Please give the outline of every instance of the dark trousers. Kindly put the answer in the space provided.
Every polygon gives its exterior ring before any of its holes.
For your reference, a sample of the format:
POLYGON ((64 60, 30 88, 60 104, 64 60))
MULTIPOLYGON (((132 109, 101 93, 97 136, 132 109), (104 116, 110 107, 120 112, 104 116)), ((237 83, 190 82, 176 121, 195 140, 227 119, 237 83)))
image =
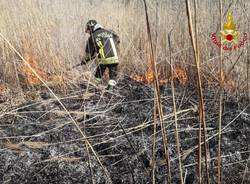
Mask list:
POLYGON ((109 78, 113 80, 115 80, 117 75, 118 68, 118 64, 109 64, 105 65, 101 64, 99 66, 98 64, 95 75, 96 78, 100 78, 101 79, 104 73, 107 68, 109 69, 109 78))

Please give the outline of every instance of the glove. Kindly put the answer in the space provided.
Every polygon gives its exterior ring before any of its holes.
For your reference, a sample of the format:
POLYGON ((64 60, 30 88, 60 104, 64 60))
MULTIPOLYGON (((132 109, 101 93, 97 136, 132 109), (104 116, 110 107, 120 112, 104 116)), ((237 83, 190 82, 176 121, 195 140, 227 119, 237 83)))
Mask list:
POLYGON ((86 65, 89 60, 90 62, 91 57, 88 57, 88 55, 82 55, 80 56, 81 64, 82 65, 86 65))

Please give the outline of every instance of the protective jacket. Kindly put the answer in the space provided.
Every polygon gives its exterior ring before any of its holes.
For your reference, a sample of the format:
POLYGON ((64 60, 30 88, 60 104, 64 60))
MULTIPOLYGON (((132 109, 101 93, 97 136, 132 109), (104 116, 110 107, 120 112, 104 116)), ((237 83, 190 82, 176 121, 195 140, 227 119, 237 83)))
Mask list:
POLYGON ((105 29, 100 26, 96 26, 96 30, 95 28, 92 33, 91 33, 86 45, 85 53, 86 53, 84 60, 88 61, 92 59, 97 58, 98 64, 104 64, 102 65, 111 64, 117 64, 119 63, 118 58, 118 53, 117 55, 118 50, 118 46, 120 42, 120 40, 117 34, 116 35, 113 31, 107 30, 105 29))

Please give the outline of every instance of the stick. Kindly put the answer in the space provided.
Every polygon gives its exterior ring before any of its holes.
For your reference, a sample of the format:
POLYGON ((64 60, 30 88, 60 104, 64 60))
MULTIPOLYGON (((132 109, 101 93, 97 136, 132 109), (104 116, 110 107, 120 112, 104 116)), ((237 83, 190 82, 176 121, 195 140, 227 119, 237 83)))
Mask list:
MULTIPOLYGON (((176 107, 175 96, 175 89, 173 79, 173 77, 171 77, 171 82, 172 96, 173 106, 173 110, 175 125, 175 134, 177 147, 177 151, 179 164, 179 168, 181 184, 184 184, 182 168, 182 164, 180 150, 180 142, 178 126, 177 119, 176 107)), ((171 56, 171 31, 168 35, 169 51, 169 56, 171 71, 171 76, 173 76, 173 68, 171 56)))
MULTIPOLYGON (((198 38, 197 25, 196 27, 197 20, 195 19, 195 36, 194 34, 191 15, 190 4, 189 0, 186 0, 186 4, 187 12, 188 19, 189 31, 191 38, 195 60, 196 67, 197 83, 197 90, 199 98, 199 122, 200 120, 199 129, 199 136, 198 163, 198 171, 199 183, 202 184, 202 175, 201 170, 202 172, 201 165, 201 124, 203 128, 203 139, 204 143, 205 161, 206 174, 207 182, 209 184, 209 179, 208 162, 207 164, 208 156, 208 146, 206 140, 207 135, 206 130, 205 113, 204 106, 204 102, 202 89, 202 85, 200 71, 200 62, 199 53, 198 42, 198 38)), ((195 17, 196 19, 197 17, 197 0, 194 1, 195 17)))
MULTIPOLYGON (((222 94, 223 82, 223 51, 221 47, 220 52, 220 88, 219 111, 218 134, 218 157, 217 159, 218 163, 217 174, 218 174, 217 181, 218 184, 221 184, 221 151, 221 133, 222 115, 222 106, 223 98, 222 94)), ((223 1, 219 0, 220 10, 220 30, 222 30, 223 29, 222 24, 222 2, 223 1)))
POLYGON ((156 110, 157 112, 156 105, 156 101, 154 100, 154 123, 153 138, 153 142, 152 157, 152 183, 155 184, 155 163, 156 147, 156 134, 157 120, 157 116, 156 112, 157 114, 156 110))
MULTIPOLYGON (((85 142, 87 152, 88 158, 89 167, 91 178, 91 180, 92 184, 95 184, 94 180, 92 167, 90 153, 89 154, 88 144, 85 142)), ((85 131, 86 129, 85 125, 86 125, 85 119, 86 121, 86 115, 85 113, 83 117, 84 119, 84 132, 86 135, 85 131)), ((83 109, 84 109, 84 113, 85 111, 85 105, 83 109)))
POLYGON ((153 67, 154 75, 154 88, 155 88, 154 92, 155 92, 157 108, 161 126, 161 130, 163 142, 165 157, 167 165, 168 177, 168 183, 171 183, 171 177, 170 160, 168 148, 168 142, 163 121, 163 112, 162 107, 161 96, 159 86, 158 74, 156 66, 156 63, 154 55, 153 44, 150 27, 148 13, 147 5, 146 0, 144 0, 145 16, 146 16, 147 32, 148 38, 150 45, 150 49, 151 53, 150 55, 151 63, 151 67, 153 67))

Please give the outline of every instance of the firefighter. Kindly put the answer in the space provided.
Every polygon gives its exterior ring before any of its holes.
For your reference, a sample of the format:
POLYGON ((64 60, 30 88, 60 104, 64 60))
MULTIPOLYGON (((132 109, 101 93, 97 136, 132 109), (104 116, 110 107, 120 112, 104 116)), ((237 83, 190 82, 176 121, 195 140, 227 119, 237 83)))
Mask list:
POLYGON ((87 62, 91 60, 96 59, 97 63, 97 66, 95 76, 95 80, 96 84, 100 84, 102 82, 102 78, 104 73, 107 68, 109 69, 109 79, 107 89, 113 88, 117 83, 116 79, 119 60, 118 62, 118 48, 120 41, 120 40, 117 34, 110 30, 107 30, 103 28, 100 24, 98 24, 96 20, 89 20, 86 25, 86 27, 85 32, 89 34, 90 36, 87 41, 86 47, 85 50, 85 54, 82 59, 81 64, 83 65, 87 63, 87 62))

